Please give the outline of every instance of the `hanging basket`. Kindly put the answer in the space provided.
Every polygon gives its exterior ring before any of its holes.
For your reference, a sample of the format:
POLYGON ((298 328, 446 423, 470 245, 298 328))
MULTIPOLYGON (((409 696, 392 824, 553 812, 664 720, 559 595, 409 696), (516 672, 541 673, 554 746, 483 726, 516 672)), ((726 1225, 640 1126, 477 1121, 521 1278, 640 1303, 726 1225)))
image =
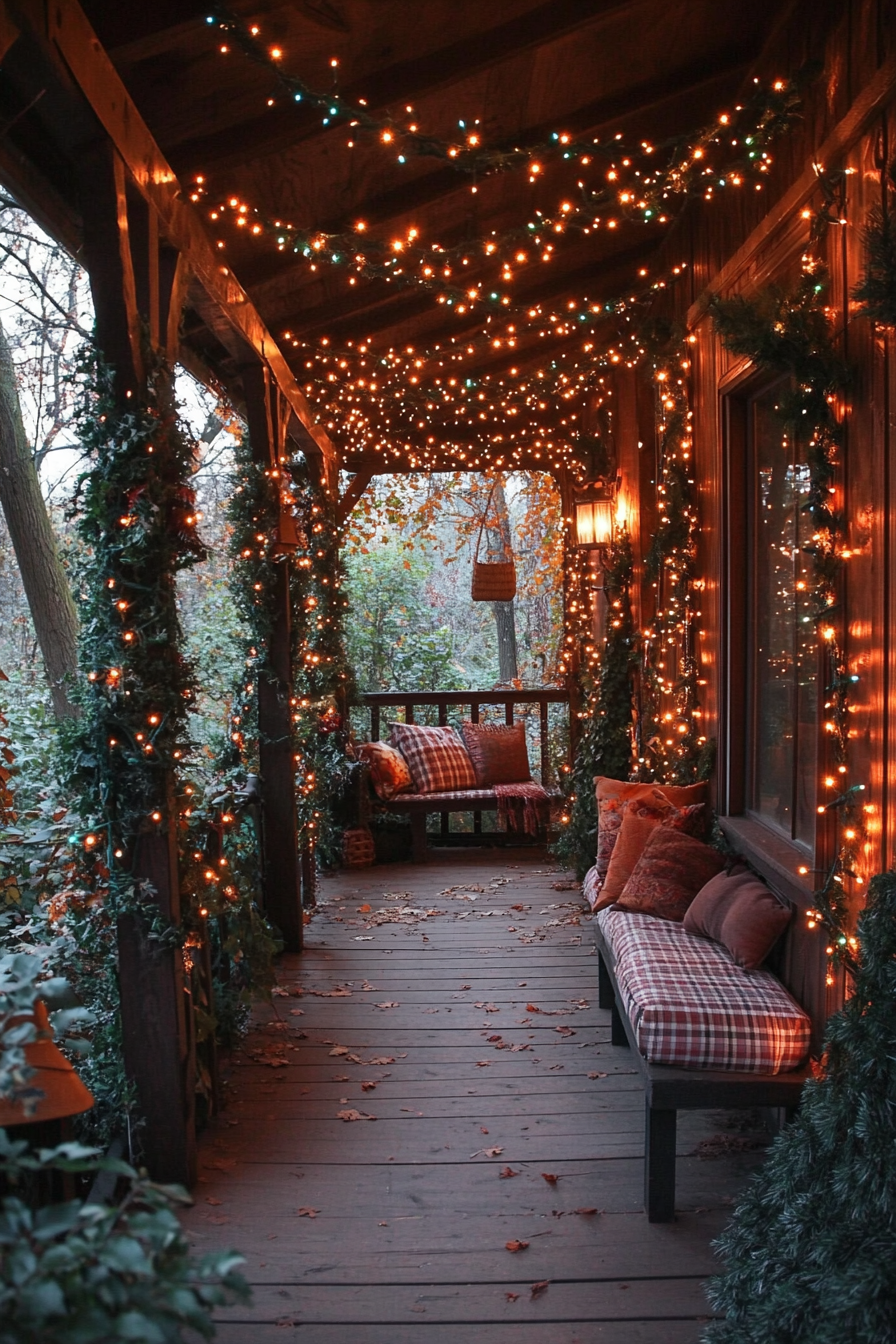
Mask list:
POLYGON ((498 562, 480 561, 478 558, 482 535, 486 522, 494 488, 493 484, 485 508, 477 540, 473 566, 471 595, 473 601, 490 602, 503 602, 512 601, 516 594, 516 577, 515 564, 513 560, 498 562))
POLYGON ((492 563, 475 560, 473 565, 472 586, 472 601, 512 601, 516 594, 516 580, 515 565, 513 561, 492 563))

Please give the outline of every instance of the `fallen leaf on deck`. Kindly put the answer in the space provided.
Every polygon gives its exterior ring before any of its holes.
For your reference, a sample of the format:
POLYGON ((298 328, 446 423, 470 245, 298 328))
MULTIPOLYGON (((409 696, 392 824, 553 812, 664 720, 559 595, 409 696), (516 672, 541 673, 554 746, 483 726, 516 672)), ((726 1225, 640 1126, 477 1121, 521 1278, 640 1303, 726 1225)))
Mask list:
POLYGON ((528 1002, 526 1005, 526 1012, 533 1014, 538 1014, 543 1011, 537 1006, 528 1002))
POLYGON ((359 913, 366 913, 370 912, 371 908, 370 904, 364 903, 358 907, 359 913))
POLYGON ((365 979, 362 984, 362 991, 368 992, 376 990, 378 988, 371 984, 365 979))
POLYGON ((505 1291, 505 1297, 507 1301, 512 1302, 518 1300, 520 1294, 508 1291, 505 1291))
POLYGON ((480 1126, 481 1131, 483 1134, 487 1134, 490 1132, 487 1128, 480 1126))
POLYGON ((531 1297, 534 1299, 544 1294, 549 1287, 550 1281, 546 1280, 544 1281, 540 1281, 532 1285, 530 1289, 531 1297))
POLYGON ((298 1008, 290 1010, 290 1015, 304 1015, 304 1010, 298 1008))
POLYGON ((521 1171, 515 1171, 509 1166, 505 1166, 499 1173, 500 1178, 507 1179, 518 1176, 521 1171))
POLYGON ((554 1031, 565 1037, 569 1037, 577 1034, 574 1030, 567 1026, 562 1025, 555 1027, 554 1031))
POLYGON ((336 1046, 328 1052, 330 1057, 339 1057, 349 1055, 349 1048, 344 1046, 336 1046))
POLYGON ((268 1240, 272 1240, 277 1239, 278 1235, 279 1234, 268 1234, 266 1239, 268 1240))
POLYGON ((460 986, 460 991, 464 991, 469 990, 471 989, 471 985, 467 984, 464 984, 460 986))
POLYGON ((274 986, 271 991, 273 997, 289 997, 289 989, 279 986, 274 986))
POLYGON ((477 1061, 476 1066, 477 1067, 481 1068, 490 1066, 490 1061, 477 1061))
POLYGON ((492 1158, 499 1156, 503 1151, 503 1146, 496 1146, 479 1150, 470 1155, 471 1160, 482 1154, 487 1157, 492 1158))
POLYGON ((549 1067, 549 1071, 558 1071, 564 1069, 564 1064, 555 1064, 550 1066, 549 1067))
POLYGON ((589 1072, 587 1077, 592 1080, 605 1078, 609 1075, 607 1073, 595 1071, 596 1072, 589 1072))
POLYGON ((597 1207, 580 1207, 572 1211, 576 1214, 582 1216, 592 1216, 597 1214, 597 1207))
POLYGON ((375 1089, 377 1085, 376 1081, 369 1080, 361 1082, 361 1087, 363 1091, 369 1091, 375 1089))
POLYGON ((521 1240, 510 1240, 505 1244, 508 1251, 514 1253, 524 1250, 529 1247, 529 1242, 521 1240))
POLYGON ((214 1197, 208 1196, 205 1200, 206 1203, 213 1206, 220 1206, 223 1202, 219 1199, 214 1197))
POLYGON ((494 1013, 500 1011, 500 1009, 496 1005, 482 1001, 478 1001, 474 1003, 475 1008, 482 1009, 489 1013, 494 1013))
POLYGON ((384 1221, 379 1221, 378 1226, 382 1227, 386 1227, 388 1226, 388 1222, 384 1221))
POLYGON ((375 1116, 363 1113, 355 1109, 346 1109, 338 1112, 336 1117, 346 1122, 367 1120, 372 1121, 376 1119, 375 1116))
POLYGON ((381 1066, 395 1062, 395 1057, 375 1057, 368 1061, 369 1064, 373 1066, 381 1066))
POLYGON ((557 1175, 549 1173, 541 1173, 544 1180, 552 1184, 556 1184, 559 1179, 557 1175))
POLYGON ((375 1008, 386 1009, 392 1009, 401 1005, 395 1001, 385 1001, 380 1003, 375 1004, 375 1008))
POLYGON ((524 911, 526 908, 522 903, 512 904, 511 909, 520 912, 524 911))
POLYGON ((302 1216, 310 1218, 316 1217, 320 1210, 309 1206, 303 1206, 296 1211, 298 1216, 302 1216))
POLYGON ((580 882, 572 880, 562 880, 551 884, 551 889, 558 891, 576 891, 580 890, 582 885, 580 882))
POLYGON ((353 940, 356 941, 373 941, 373 936, 355 936, 353 940))

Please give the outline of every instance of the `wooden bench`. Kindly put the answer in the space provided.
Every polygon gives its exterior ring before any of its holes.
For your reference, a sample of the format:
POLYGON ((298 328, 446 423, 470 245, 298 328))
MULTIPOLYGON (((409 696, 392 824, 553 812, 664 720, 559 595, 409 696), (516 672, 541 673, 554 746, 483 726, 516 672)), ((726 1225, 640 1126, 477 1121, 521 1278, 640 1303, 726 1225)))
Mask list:
MULTIPOLYGON (((381 738, 382 712, 386 709, 403 710, 405 723, 417 723, 417 711, 435 708, 438 726, 449 726, 448 708, 467 709, 470 722, 479 723, 481 706, 503 707, 506 725, 514 724, 516 707, 537 705, 539 713, 539 760, 541 781, 548 792, 551 769, 549 706, 553 704, 568 704, 568 692, 559 689, 539 688, 516 691, 398 692, 367 693, 361 697, 362 704, 370 709, 370 740, 375 741, 381 738)), ((449 794, 397 795, 387 803, 388 812, 409 814, 411 824, 413 862, 425 862, 427 843, 427 817, 434 813, 441 815, 441 835, 443 839, 450 834, 450 813, 473 812, 473 831, 468 843, 481 843, 483 812, 496 811, 498 806, 497 796, 490 790, 456 790, 449 794)))
POLYGON ((631 1047, 645 1090, 645 1146, 644 1169, 645 1208, 650 1222, 670 1221, 674 1218, 677 1110, 684 1109, 734 1109, 760 1107, 784 1108, 789 1113, 797 1107, 805 1080, 812 1074, 809 1065, 787 1072, 772 1074, 696 1068, 650 1063, 641 1052, 634 1027, 625 1011, 616 976, 614 954, 596 919, 594 924, 599 960, 599 1007, 611 1010, 611 1044, 631 1047))

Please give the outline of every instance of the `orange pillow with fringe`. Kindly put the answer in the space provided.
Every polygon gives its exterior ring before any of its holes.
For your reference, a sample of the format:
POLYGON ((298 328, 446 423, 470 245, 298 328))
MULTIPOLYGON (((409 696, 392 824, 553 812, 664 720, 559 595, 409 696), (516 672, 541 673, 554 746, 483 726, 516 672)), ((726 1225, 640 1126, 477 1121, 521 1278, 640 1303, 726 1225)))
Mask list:
POLYGON ((398 750, 381 741, 357 744, 356 751, 358 758, 368 766, 372 787, 379 798, 386 801, 401 793, 410 791, 414 785, 407 762, 398 750))

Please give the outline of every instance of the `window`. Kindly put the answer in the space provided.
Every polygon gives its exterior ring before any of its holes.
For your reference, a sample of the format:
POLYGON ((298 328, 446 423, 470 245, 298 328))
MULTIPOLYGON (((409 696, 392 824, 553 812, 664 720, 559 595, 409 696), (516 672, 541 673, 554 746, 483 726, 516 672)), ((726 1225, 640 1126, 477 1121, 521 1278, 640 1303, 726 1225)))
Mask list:
POLYGON ((749 642, 748 677, 749 730, 746 755, 747 776, 745 794, 747 809, 759 820, 811 852, 815 845, 818 742, 818 645, 811 601, 811 519, 804 509, 810 485, 805 446, 786 431, 776 408, 786 384, 780 383, 747 399, 747 486, 749 642))

